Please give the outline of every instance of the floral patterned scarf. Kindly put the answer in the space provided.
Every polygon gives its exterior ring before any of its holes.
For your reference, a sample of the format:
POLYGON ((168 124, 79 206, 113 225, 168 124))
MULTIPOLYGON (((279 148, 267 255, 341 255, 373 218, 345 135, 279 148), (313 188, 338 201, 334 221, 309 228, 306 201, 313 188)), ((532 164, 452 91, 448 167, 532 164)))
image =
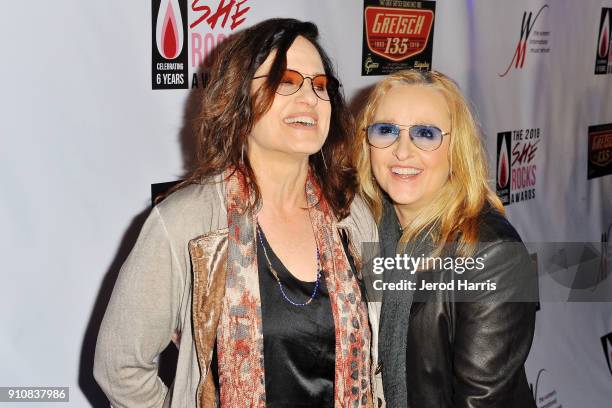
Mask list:
MULTIPOLYGON (((229 170, 225 172, 228 222, 228 253, 226 286, 220 320, 217 331, 217 343, 221 407, 266 407, 262 319, 257 262, 255 228, 255 214, 251 211, 244 211, 250 198, 246 181, 240 172, 229 170)), ((370 371, 370 333, 366 304, 361 295, 357 280, 351 269, 339 235, 335 229, 335 219, 314 178, 309 174, 306 185, 306 192, 316 241, 320 251, 324 278, 328 289, 335 327, 336 338, 334 399, 336 408, 373 406, 369 375, 370 371)))

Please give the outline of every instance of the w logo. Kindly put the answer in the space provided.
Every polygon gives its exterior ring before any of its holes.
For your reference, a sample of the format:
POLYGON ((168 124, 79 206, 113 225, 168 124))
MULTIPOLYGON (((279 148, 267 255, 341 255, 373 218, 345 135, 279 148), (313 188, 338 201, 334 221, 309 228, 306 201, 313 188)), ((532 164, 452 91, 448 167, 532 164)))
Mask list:
POLYGON ((523 68, 527 51, 527 46, 531 32, 538 18, 544 9, 550 7, 544 4, 533 18, 533 12, 524 12, 522 20, 520 37, 515 50, 513 57, 504 73, 498 75, 502 77, 506 76, 514 64, 515 69, 519 69, 523 68))

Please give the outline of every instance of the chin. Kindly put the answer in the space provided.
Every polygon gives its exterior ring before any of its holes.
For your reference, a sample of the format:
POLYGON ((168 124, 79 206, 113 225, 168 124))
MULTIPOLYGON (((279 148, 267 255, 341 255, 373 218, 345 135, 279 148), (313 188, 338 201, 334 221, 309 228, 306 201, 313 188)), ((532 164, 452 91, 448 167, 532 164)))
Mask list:
POLYGON ((386 191, 393 203, 400 205, 410 205, 415 203, 420 200, 421 196, 414 191, 408 191, 404 188, 398 188, 394 186, 390 186, 386 191))
POLYGON ((296 141, 292 143, 289 150, 294 152, 303 154, 310 155, 314 154, 320 151, 323 144, 323 140, 315 139, 310 140, 302 140, 296 141))
POLYGON ((420 200, 418 199, 420 198, 407 194, 394 194, 396 195, 389 194, 390 197, 394 204, 401 205, 413 205, 420 200))

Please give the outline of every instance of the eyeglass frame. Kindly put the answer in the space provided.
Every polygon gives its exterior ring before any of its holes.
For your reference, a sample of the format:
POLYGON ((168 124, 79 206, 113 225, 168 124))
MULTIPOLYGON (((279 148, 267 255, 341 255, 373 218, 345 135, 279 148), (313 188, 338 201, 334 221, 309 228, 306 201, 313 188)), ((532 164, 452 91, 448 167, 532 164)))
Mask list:
POLYGON ((389 147, 396 143, 399 139, 401 135, 401 130, 407 130, 412 144, 420 150, 423 151, 435 151, 440 148, 443 142, 445 136, 449 135, 452 131, 443 132, 439 127, 434 125, 424 124, 402 125, 391 122, 378 122, 370 124, 362 129, 366 134, 366 140, 368 144, 372 147, 379 149, 384 149, 389 147), (415 126, 428 127, 438 129, 440 132, 441 136, 439 145, 435 148, 431 150, 426 150, 421 148, 415 143, 413 138, 410 134, 410 129, 415 126), (368 128, 377 124, 383 124, 394 125, 400 129, 396 138, 389 145, 382 147, 375 146, 372 144, 370 142, 368 134, 368 128))
MULTIPOLYGON (((309 75, 306 76, 300 72, 296 70, 290 69, 286 69, 283 71, 289 71, 294 72, 298 74, 302 77, 302 81, 298 88, 294 92, 287 94, 282 94, 278 92, 278 86, 274 93, 284 96, 289 96, 294 94, 300 91, 306 79, 310 79, 311 84, 311 88, 313 92, 320 100, 327 101, 331 101, 331 95, 327 90, 330 99, 322 99, 317 92, 314 87, 313 79, 318 77, 323 76, 327 78, 328 82, 335 83, 336 88, 333 92, 337 92, 342 85, 335 77, 327 74, 309 75)), ((261 75, 256 77, 252 77, 252 79, 259 79, 271 76, 267 74, 265 75, 261 75)))

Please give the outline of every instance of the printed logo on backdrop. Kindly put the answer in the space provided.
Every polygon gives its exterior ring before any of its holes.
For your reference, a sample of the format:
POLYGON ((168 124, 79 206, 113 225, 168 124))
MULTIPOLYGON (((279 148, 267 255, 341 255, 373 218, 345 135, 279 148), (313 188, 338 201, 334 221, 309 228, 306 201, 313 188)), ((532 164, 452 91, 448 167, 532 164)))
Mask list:
POLYGON ((595 68, 595 75, 612 74, 612 8, 602 8, 601 17, 599 27, 596 53, 595 68))
POLYGON ((536 195, 538 157, 537 151, 541 136, 541 128, 528 128, 501 132, 497 134, 496 191, 504 205, 535 199, 536 195))
POLYGON ((186 47, 187 31, 187 9, 185 1, 171 0, 152 0, 152 89, 182 89, 187 88, 187 51, 186 47))
POLYGON ((612 374, 612 332, 600 338, 602 339, 601 340, 607 365, 609 369, 611 376, 612 374))
POLYGON ((535 383, 530 383, 532 394, 538 408, 562 408, 563 406, 559 400, 559 396, 557 391, 553 384, 551 375, 549 373, 546 369, 540 369, 538 372, 535 383))
POLYGON ((431 1, 373 0, 364 0, 364 18, 362 60, 362 75, 384 75, 405 69, 431 69, 435 12, 436 3, 431 1))
POLYGON ((612 123, 592 126, 589 126, 588 131, 588 161, 587 178, 591 179, 612 174, 612 123))
POLYGON ((199 88, 205 86, 207 73, 207 58, 213 49, 226 39, 233 32, 245 23, 249 9, 248 0, 152 0, 152 89, 176 89, 199 88))
POLYGON ((544 5, 536 12, 524 10, 520 26, 520 36, 510 62, 504 72, 497 74, 501 77, 505 77, 512 69, 523 69, 526 59, 528 54, 548 54, 550 51, 549 40, 550 42, 550 32, 544 27, 540 18, 543 11, 550 6, 544 5))

